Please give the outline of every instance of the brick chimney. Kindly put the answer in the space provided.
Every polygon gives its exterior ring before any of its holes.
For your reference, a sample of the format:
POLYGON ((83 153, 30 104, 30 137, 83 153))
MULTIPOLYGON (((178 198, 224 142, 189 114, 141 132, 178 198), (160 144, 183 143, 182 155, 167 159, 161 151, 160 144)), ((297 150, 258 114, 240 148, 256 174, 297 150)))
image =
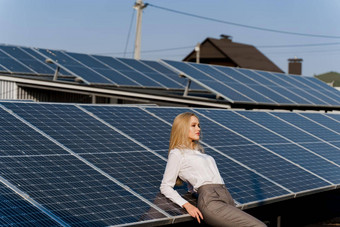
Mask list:
POLYGON ((288 60, 288 74, 302 75, 302 63, 303 59, 299 58, 295 58, 297 57, 289 59, 288 60))

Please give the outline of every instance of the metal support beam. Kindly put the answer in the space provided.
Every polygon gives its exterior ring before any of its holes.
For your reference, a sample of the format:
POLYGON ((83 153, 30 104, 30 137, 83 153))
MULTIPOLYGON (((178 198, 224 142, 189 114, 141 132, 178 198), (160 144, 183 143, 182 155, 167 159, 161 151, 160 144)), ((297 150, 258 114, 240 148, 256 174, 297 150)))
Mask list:
POLYGON ((183 96, 187 96, 188 94, 191 83, 191 81, 189 78, 186 86, 185 89, 183 96))
POLYGON ((56 81, 58 78, 58 76, 60 68, 61 67, 57 66, 54 74, 53 81, 56 81))

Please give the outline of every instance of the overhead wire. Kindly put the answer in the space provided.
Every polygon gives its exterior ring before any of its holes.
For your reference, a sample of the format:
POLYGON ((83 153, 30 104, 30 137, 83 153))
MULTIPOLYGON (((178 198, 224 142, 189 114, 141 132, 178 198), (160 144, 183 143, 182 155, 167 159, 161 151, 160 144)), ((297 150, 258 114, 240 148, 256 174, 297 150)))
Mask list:
POLYGON ((132 31, 132 26, 135 14, 135 10, 133 8, 133 10, 130 22, 128 34, 125 46, 124 53, 124 57, 126 56, 128 44, 130 39, 131 29, 132 31))
POLYGON ((149 3, 148 6, 167 11, 192 17, 198 18, 200 19, 212 21, 230 25, 242 27, 259 30, 284 34, 301 36, 310 37, 327 38, 336 39, 340 39, 340 36, 321 35, 317 34, 312 34, 293 32, 280 30, 272 29, 261 27, 254 26, 237 23, 218 19, 213 18, 194 14, 181 11, 167 8, 159 6, 152 4, 149 3))

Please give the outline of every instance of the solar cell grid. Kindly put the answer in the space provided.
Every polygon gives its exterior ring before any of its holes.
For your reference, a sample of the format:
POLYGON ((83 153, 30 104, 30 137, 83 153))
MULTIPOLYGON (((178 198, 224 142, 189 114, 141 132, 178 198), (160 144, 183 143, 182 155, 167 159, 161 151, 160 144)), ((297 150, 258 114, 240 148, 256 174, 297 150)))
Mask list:
POLYGON ((330 118, 335 120, 336 121, 340 123, 340 114, 326 114, 326 116, 330 118))
POLYGON ((313 143, 301 143, 300 145, 315 153, 316 153, 335 163, 339 166, 340 166, 340 147, 337 147, 331 143, 315 142, 313 143))
POLYGON ((216 121, 224 126, 245 137, 259 144, 282 143, 286 143, 288 141, 278 136, 242 117, 233 111, 219 110, 197 109, 197 113, 198 112, 209 118, 216 121))
POLYGON ((146 210, 150 209, 149 205, 143 202, 96 171, 72 155, 40 156, 39 158, 30 156, 10 158, 0 157, 2 175, 35 200, 51 211, 65 222, 74 225, 95 225, 100 226, 129 223, 140 221, 146 210), (3 170, 7 167, 6 171, 3 170))
MULTIPOLYGON (((246 118, 250 119, 283 136, 293 141, 298 143, 301 142, 315 142, 316 138, 284 122, 278 118, 265 112, 247 111, 238 111, 238 113, 246 117, 246 118)), ((295 115, 297 113, 291 113, 291 115, 295 115)))
POLYGON ((46 59, 50 58, 51 59, 62 68, 74 75, 84 79, 86 83, 87 82, 92 83, 97 83, 112 84, 113 82, 92 70, 79 62, 66 55, 61 51, 54 51, 43 49, 37 49, 46 59))
MULTIPOLYGON (((46 57, 45 57, 38 52, 33 49, 35 48, 17 47, 20 49, 31 56, 39 61, 44 64, 45 62, 47 67, 53 70, 53 75, 57 67, 56 65, 51 65, 46 63, 46 57)), ((59 72, 57 72, 61 75, 66 75, 70 76, 70 73, 65 71, 64 69, 60 68, 59 67, 59 72)))
POLYGON ((292 115, 288 113, 278 112, 273 112, 272 114, 304 130, 309 133, 318 137, 326 141, 340 141, 340 135, 313 122, 301 116, 297 115, 292 115))
POLYGON ((20 73, 31 73, 29 74, 36 73, 30 69, 22 64, 15 60, 11 57, 6 54, 5 53, 1 48, 1 45, 0 48, 0 61, 2 66, 4 66, 1 68, 6 68, 5 72, 6 71, 20 73))
MULTIPOLYGON (((162 64, 156 61, 144 60, 140 60, 143 64, 147 65, 152 68, 166 76, 177 83, 182 88, 184 88, 185 87, 187 83, 187 79, 185 78, 179 77, 179 75, 162 64)), ((195 84, 191 85, 194 86, 195 84)), ((203 89, 200 87, 199 87, 199 88, 203 89)))
POLYGON ((40 210, 28 202, 24 200, 17 194, 13 191, 0 183, 0 214, 1 212, 0 225, 3 226, 61 226, 57 222, 52 219, 40 210))
POLYGON ((80 153, 99 153, 116 151, 143 150, 143 148, 138 145, 107 126, 105 126, 100 122, 73 105, 61 105, 39 104, 35 104, 31 105, 23 103, 3 103, 5 106, 14 111, 19 115, 56 140, 75 152, 80 153))
POLYGON ((125 76, 102 63, 101 63, 97 60, 89 55, 74 53, 67 52, 67 56, 68 55, 76 59, 85 65, 98 73, 104 77, 109 79, 113 84, 120 85, 126 85, 135 86, 139 85, 134 81, 125 76))
POLYGON ((62 154, 66 154, 66 152, 38 133, 34 131, 28 126, 21 122, 16 118, 4 110, 5 109, 0 108, 0 129, 1 133, 0 146, 1 153, 0 156, 5 156, 28 155, 37 155, 62 154))
POLYGON ((340 134, 340 122, 337 121, 333 119, 326 116, 326 114, 314 113, 300 113, 298 114, 308 118, 309 119, 313 120, 313 121, 318 123, 330 129, 339 134, 340 134))
POLYGON ((177 83, 155 70, 142 63, 143 62, 134 59, 120 58, 116 58, 120 61, 126 64, 145 75, 152 79, 160 84, 159 86, 162 86, 168 88, 184 88, 177 83))
POLYGON ((286 158, 308 170, 318 175, 327 180, 333 184, 340 184, 340 167, 333 164, 329 161, 322 158, 300 147, 294 144, 280 144, 278 145, 264 145, 265 147, 278 154, 286 158))
POLYGON ((282 81, 284 81, 289 84, 291 88, 290 89, 295 93, 310 101, 314 104, 321 105, 329 105, 328 103, 318 98, 318 94, 317 96, 313 91, 311 91, 310 87, 309 87, 304 84, 299 83, 297 80, 293 79, 293 76, 291 75, 286 75, 278 73, 271 73, 271 75, 273 75, 282 81))
POLYGON ((314 83, 313 84, 312 80, 306 79, 306 77, 293 75, 288 75, 294 79, 296 86, 298 86, 304 88, 307 92, 316 97, 324 101, 328 104, 335 105, 339 105, 340 97, 338 97, 334 99, 334 97, 332 97, 332 94, 335 94, 335 88, 333 92, 329 94, 329 92, 325 91, 321 91, 322 89, 314 83), (328 94, 323 94, 326 93, 328 94))
MULTIPOLYGON (((247 145, 249 146, 225 147, 219 147, 218 150, 224 153, 240 162, 273 181, 291 191, 297 193, 301 191, 310 190, 328 185, 326 182, 320 179, 295 165, 289 162, 261 147, 256 145, 247 145)), ((207 144, 214 146, 213 144, 208 141, 207 144)))
POLYGON ((14 58, 18 60, 26 66, 33 70, 34 70, 34 72, 41 74, 54 74, 54 70, 46 66, 47 65, 43 63, 34 58, 20 49, 20 48, 12 46, 1 46, 0 48, 8 54, 12 56, 14 58))
POLYGON ((91 112, 113 126, 125 133, 144 145, 160 154, 164 157, 167 157, 169 142, 169 138, 171 127, 163 122, 154 117, 140 109, 133 107, 116 107, 102 106, 98 107, 92 106, 83 106, 83 108, 91 112))
POLYGON ((106 64, 112 68, 123 74, 132 80, 135 81, 143 86, 150 87, 160 87, 161 85, 157 82, 144 75, 119 61, 115 58, 104 56, 92 55, 94 58, 106 64))
MULTIPOLYGON (((150 201, 150 202, 157 201, 157 205, 167 212, 173 215, 182 215, 187 213, 182 208, 172 203, 162 195, 160 194, 159 189, 160 183, 163 176, 165 165, 166 167, 166 161, 161 159, 148 151, 138 151, 134 152, 115 152, 103 154, 85 154, 81 156, 88 160, 113 177, 129 187, 142 196, 150 201)), ((177 189, 181 195, 186 195, 186 187, 182 187, 177 189)))

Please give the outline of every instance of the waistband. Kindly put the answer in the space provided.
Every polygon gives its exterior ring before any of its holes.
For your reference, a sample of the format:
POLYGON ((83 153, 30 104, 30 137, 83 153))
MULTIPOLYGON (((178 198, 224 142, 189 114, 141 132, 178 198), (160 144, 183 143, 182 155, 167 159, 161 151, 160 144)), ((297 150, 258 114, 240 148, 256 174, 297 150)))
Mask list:
POLYGON ((227 187, 223 184, 205 184, 207 185, 203 185, 198 188, 197 192, 199 195, 202 191, 207 190, 214 188, 225 188, 227 187))

